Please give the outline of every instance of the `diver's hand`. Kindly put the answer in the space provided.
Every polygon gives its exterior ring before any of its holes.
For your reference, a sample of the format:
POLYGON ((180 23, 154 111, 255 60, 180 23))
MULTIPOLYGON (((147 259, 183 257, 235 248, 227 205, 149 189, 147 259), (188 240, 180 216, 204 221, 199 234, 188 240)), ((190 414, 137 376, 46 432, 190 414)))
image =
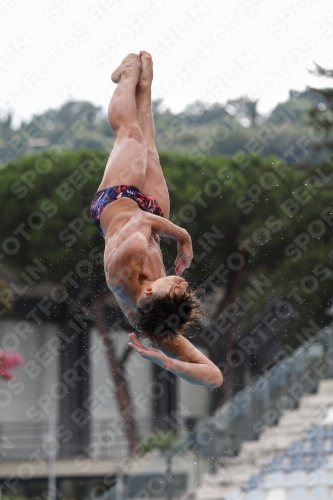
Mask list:
POLYGON ((193 252, 191 238, 187 231, 183 230, 184 232, 184 237, 177 242, 177 249, 178 253, 175 262, 175 270, 177 275, 180 276, 183 272, 185 268, 189 268, 193 257, 193 252))
POLYGON ((142 345, 139 340, 136 334, 134 332, 130 334, 129 333, 130 341, 128 344, 142 356, 142 357, 151 361, 163 368, 168 369, 170 362, 170 358, 166 355, 160 350, 156 348, 147 348, 142 345))

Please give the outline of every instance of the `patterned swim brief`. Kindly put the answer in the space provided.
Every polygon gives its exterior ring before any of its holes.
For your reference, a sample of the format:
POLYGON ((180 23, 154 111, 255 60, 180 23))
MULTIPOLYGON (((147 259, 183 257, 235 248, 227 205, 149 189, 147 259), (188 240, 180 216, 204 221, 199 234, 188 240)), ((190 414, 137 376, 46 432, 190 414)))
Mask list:
POLYGON ((123 197, 131 198, 138 204, 140 208, 155 215, 163 217, 163 212, 157 201, 151 196, 142 193, 139 189, 134 186, 128 185, 120 185, 118 186, 113 186, 96 192, 91 204, 90 212, 94 223, 102 236, 105 237, 100 225, 100 219, 103 209, 110 203, 123 197))

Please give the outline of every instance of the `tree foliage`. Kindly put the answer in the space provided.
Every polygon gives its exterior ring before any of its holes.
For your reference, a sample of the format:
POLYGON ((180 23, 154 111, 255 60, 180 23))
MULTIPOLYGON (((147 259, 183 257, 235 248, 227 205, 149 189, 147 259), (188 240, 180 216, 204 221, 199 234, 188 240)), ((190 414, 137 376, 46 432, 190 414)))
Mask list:
MULTIPOLYGON (((37 257, 48 269, 47 279, 53 282, 73 270, 79 261, 85 258, 94 247, 102 250, 103 242, 90 221, 89 208, 90 202, 99 182, 105 166, 106 156, 104 152, 91 152, 83 150, 78 152, 65 151, 60 154, 54 152, 22 157, 2 170, 1 196, 8 200, 6 210, 8 216, 2 218, 0 230, 4 240, 8 237, 12 237, 15 230, 20 227, 16 237, 20 248, 15 255, 6 255, 8 264, 21 270, 28 266, 37 257)), ((97 281, 101 281, 101 276, 96 274, 97 281)))
MULTIPOLYGON (((312 122, 316 127, 320 136, 321 136, 315 145, 315 148, 330 152, 333 151, 333 89, 329 87, 316 89, 309 86, 309 91, 313 93, 317 96, 317 103, 309 111, 309 115, 312 122)), ((333 78, 333 70, 325 69, 317 64, 315 65, 316 69, 310 72, 317 76, 329 78, 333 78)))
MULTIPOLYGON (((160 158, 170 190, 171 202, 171 220, 187 229, 192 236, 195 258, 187 276, 195 287, 201 285, 210 277, 217 286, 223 286, 227 292, 247 297, 247 289, 262 274, 271 284, 249 310, 241 323, 241 329, 247 330, 251 316, 263 306, 269 298, 277 295, 292 302, 297 314, 291 315, 287 331, 289 341, 293 343, 293 334, 312 319, 320 325, 328 321, 325 311, 332 297, 331 265, 332 227, 331 183, 332 162, 313 169, 289 166, 274 157, 268 158, 251 155, 231 159, 226 157, 207 157, 197 165, 186 156, 161 154, 160 158), (222 267, 225 274, 221 280, 222 267)), ((37 258, 48 270, 40 278, 58 283, 71 273, 73 280, 81 285, 105 289, 102 260, 103 241, 90 220, 89 205, 99 184, 107 157, 104 152, 82 150, 77 152, 47 153, 24 157, 2 169, 0 196, 7 199, 6 214, 0 221, 0 228, 6 251, 11 248, 9 238, 16 238, 20 247, 16 254, 6 254, 3 263, 22 271, 37 258)), ((167 268, 172 272, 176 249, 172 240, 164 240, 163 247, 167 268)), ((212 313, 217 308, 223 309, 223 304, 211 304, 212 313)))
MULTIPOLYGON (((258 103, 245 96, 222 103, 209 104, 198 101, 192 103, 179 113, 174 113, 165 107, 160 99, 153 103, 157 148, 170 153, 187 154, 193 159, 200 155, 235 155, 240 150, 259 152, 266 156, 275 155, 291 163, 310 158, 312 165, 324 158, 311 144, 305 148, 303 143, 317 137, 309 128, 308 112, 313 106, 317 106, 323 101, 323 97, 317 94, 316 89, 309 89, 303 92, 292 90, 286 102, 280 103, 267 115, 261 115, 257 108, 258 103), (296 143, 296 152, 292 155, 287 153, 296 143), (300 147, 296 142, 301 141, 300 147)), ((85 101, 70 101, 55 109, 50 109, 42 113, 34 115, 31 119, 14 128, 11 114, 5 114, 0 120, 0 163, 6 163, 23 155, 52 148, 61 151, 65 149, 78 150, 82 148, 95 148, 109 151, 113 144, 113 137, 105 115, 100 107, 85 101)))

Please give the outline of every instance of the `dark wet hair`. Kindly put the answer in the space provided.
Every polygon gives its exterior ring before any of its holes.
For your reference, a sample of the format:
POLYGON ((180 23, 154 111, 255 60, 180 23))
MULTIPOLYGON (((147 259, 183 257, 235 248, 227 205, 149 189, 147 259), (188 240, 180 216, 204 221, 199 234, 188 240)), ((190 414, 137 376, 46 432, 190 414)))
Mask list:
POLYGON ((190 326, 195 325, 195 321, 201 317, 202 313, 199 300, 196 296, 194 291, 186 289, 178 285, 174 285, 168 292, 157 291, 150 295, 141 298, 138 303, 137 308, 137 327, 142 337, 146 337, 159 344, 167 343, 171 340, 179 335, 185 335, 190 326))

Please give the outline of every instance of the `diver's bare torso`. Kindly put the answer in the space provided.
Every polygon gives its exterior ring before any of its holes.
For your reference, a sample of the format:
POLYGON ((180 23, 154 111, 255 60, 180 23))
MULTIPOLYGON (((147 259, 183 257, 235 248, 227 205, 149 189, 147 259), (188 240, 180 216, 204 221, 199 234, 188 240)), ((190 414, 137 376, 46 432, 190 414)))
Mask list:
POLYGON ((113 202, 105 208, 101 216, 101 226, 105 235, 104 267, 107 284, 114 295, 118 304, 129 321, 135 327, 136 300, 137 290, 141 288, 141 284, 144 279, 154 280, 166 274, 160 247, 160 235, 152 233, 149 240, 148 249, 145 256, 140 255, 140 259, 136 259, 136 255, 132 255, 130 266, 124 268, 124 261, 121 256, 127 251, 127 240, 131 235, 130 226, 133 215, 142 214, 142 210, 135 201, 128 198, 121 198, 113 202), (136 260, 141 263, 136 266, 136 260))

